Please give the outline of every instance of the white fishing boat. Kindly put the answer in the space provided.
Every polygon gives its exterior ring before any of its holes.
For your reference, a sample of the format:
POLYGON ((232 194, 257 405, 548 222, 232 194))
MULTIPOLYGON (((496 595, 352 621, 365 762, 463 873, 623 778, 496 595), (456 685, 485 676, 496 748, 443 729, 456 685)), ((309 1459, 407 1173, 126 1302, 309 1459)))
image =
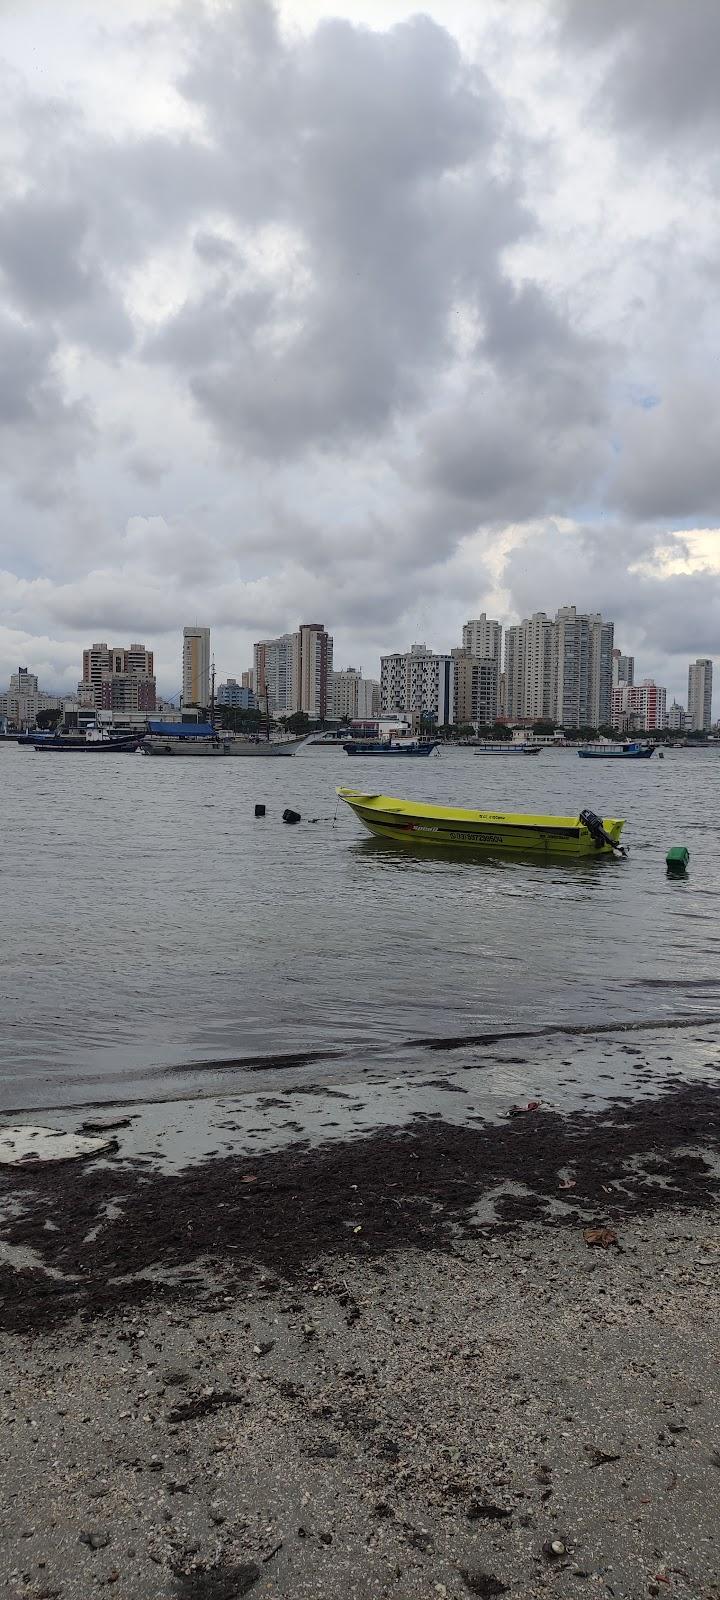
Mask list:
POLYGON ((304 738, 280 739, 241 736, 223 732, 214 732, 211 724, 162 724, 149 721, 149 732, 142 742, 142 754, 155 757, 238 758, 263 758, 293 756, 300 745, 305 743, 304 738))

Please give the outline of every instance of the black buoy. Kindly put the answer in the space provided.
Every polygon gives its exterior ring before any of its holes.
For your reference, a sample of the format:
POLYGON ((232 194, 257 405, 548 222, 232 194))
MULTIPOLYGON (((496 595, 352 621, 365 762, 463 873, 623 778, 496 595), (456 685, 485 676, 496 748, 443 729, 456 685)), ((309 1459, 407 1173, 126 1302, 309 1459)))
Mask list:
POLYGON ((301 819, 301 814, 289 808, 286 808, 281 816, 284 823, 293 824, 298 823, 301 819))
POLYGON ((255 806, 254 811, 255 817, 264 817, 266 813, 266 808, 264 804, 258 803, 255 806))

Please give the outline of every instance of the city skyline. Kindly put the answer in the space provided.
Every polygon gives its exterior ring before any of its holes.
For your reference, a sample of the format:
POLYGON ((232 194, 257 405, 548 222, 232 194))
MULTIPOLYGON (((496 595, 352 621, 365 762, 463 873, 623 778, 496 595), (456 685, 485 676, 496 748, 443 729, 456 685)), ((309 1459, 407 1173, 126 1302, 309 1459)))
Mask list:
MULTIPOLYGON (((715 654, 720 638, 720 464, 715 446, 720 396, 712 363, 715 310, 706 267, 717 256, 712 98, 699 92, 678 106, 665 69, 692 83, 694 33, 679 6, 603 6, 428 0, 421 18, 410 0, 287 0, 191 7, 164 0, 151 29, 132 28, 139 0, 111 10, 98 31, 91 0, 73 0, 73 28, 62 28, 50 0, 36 0, 5 18, 7 185, 1 208, 4 533, 0 580, 0 674, 32 661, 45 682, 69 688, 86 640, 151 638, 161 690, 178 692, 174 629, 189 616, 209 619, 222 675, 248 664, 254 639, 280 635, 295 614, 328 618, 339 657, 374 671, 384 649, 424 639, 449 649, 470 605, 508 624, 567 602, 613 618, 624 648, 683 701, 687 660, 715 654)), ((713 38, 713 6, 693 0, 692 15, 713 38)))
MULTIPOLYGON (((381 654, 378 680, 352 665, 334 667, 334 639, 322 622, 296 624, 295 630, 254 642, 252 667, 224 677, 217 671, 209 624, 184 625, 181 638, 182 704, 208 707, 215 684, 218 705, 245 707, 264 703, 275 718, 303 712, 313 720, 411 711, 425 713, 438 723, 546 722, 562 727, 590 727, 652 732, 667 726, 708 731, 712 725, 713 658, 704 657, 688 663, 686 706, 648 673, 636 678, 636 658, 615 645, 614 620, 565 604, 552 617, 540 611, 507 628, 484 612, 463 622, 459 642, 440 652, 422 642, 381 654)), ((165 699, 155 680, 153 651, 136 642, 126 646, 96 642, 82 650, 82 676, 77 685, 77 702, 103 711, 144 713, 165 699)), ((24 703, 49 708, 54 696, 27 667, 19 667, 0 703, 7 714, 16 684, 24 684, 24 703)), ((60 689, 57 699, 69 697, 60 689)))

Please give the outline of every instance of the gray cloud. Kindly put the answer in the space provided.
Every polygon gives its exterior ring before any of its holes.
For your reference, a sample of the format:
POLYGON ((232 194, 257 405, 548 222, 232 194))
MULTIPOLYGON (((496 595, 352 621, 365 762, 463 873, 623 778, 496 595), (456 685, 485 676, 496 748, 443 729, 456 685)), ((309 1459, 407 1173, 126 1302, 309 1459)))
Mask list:
POLYGON ((610 57, 597 105, 611 106, 619 120, 642 129, 650 135, 676 140, 715 127, 720 119, 719 75, 720 71, 720 7, 712 0, 599 0, 564 0, 563 30, 566 41, 587 50, 605 49, 610 57))
MULTIPOLYGON (((7 180, 0 195, 0 456, 12 653, 36 632, 46 661, 66 662, 66 640, 98 636, 146 633, 176 689, 178 629, 200 614, 220 630, 221 672, 246 666, 253 637, 318 614, 335 628, 339 653, 376 669, 372 653, 423 634, 439 646, 453 643, 464 612, 502 603, 522 612, 567 601, 608 610, 652 661, 712 648, 717 635, 716 577, 649 579, 633 569, 671 525, 716 518, 720 485, 712 264, 718 252, 714 210, 693 198, 716 183, 709 120, 717 110, 712 70, 720 27, 716 8, 667 0, 571 0, 529 39, 511 6, 471 57, 442 25, 441 0, 429 0, 434 14, 373 31, 329 15, 318 28, 283 30, 268 0, 231 0, 186 6, 138 31, 106 23, 103 64, 116 61, 125 118, 99 106, 78 62, 77 93, 57 78, 46 100, 3 75, 7 180), (132 66, 156 60, 151 93, 137 91, 132 66), (510 524, 518 543, 500 574, 496 555, 510 524), (514 62, 512 97, 496 71, 503 53, 514 62), (537 113, 538 83, 548 95, 548 133, 537 113), (651 155, 673 153, 673 185, 651 155), (554 518, 580 525, 571 538, 554 518)), ((0 668, 18 664, 0 641, 0 668)))

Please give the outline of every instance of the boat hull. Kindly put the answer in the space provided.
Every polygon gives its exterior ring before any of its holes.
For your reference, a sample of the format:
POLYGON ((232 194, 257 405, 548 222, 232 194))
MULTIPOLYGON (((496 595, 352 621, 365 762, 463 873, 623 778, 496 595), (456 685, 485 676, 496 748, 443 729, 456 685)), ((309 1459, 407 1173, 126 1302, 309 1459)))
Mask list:
POLYGON ((377 757, 399 757, 410 758, 429 757, 438 747, 437 742, 414 746, 399 746, 386 745, 368 746, 350 741, 344 744, 345 753, 350 756, 377 757))
MULTIPOLYGON (((399 844, 457 849, 529 853, 545 856, 585 857, 612 856, 612 845, 605 843, 598 845, 579 818, 491 812, 418 804, 389 796, 366 794, 340 787, 337 792, 371 833, 399 844)), ((619 819, 604 819, 603 826, 612 840, 618 844, 625 822, 619 819)))
POLYGON ((54 753, 90 754, 135 753, 139 747, 139 741, 136 737, 127 740, 65 741, 38 741, 32 746, 36 751, 54 753))
POLYGON ((293 756, 303 740, 281 741, 249 741, 189 739, 165 739, 161 737, 156 740, 150 739, 143 742, 142 748, 144 755, 168 757, 185 757, 226 758, 231 757, 260 758, 293 756))
POLYGON ((590 759, 603 759, 627 760, 650 759, 654 753, 654 746, 629 749, 578 749, 579 758, 590 759))

